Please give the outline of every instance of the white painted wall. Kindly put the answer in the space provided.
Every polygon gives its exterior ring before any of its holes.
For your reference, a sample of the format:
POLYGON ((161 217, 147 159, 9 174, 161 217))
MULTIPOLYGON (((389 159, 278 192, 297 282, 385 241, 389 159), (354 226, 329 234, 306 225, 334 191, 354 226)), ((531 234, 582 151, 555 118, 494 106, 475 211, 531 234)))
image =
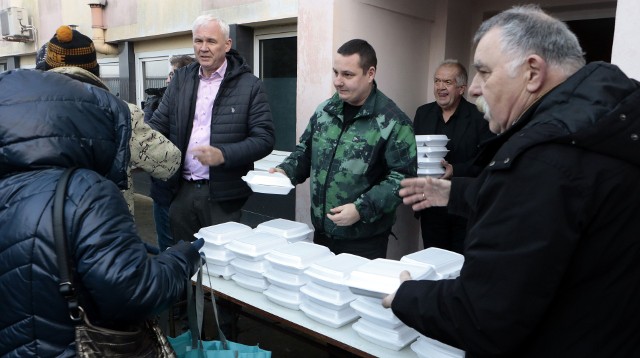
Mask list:
POLYGON ((618 0, 612 54, 612 63, 617 65, 630 77, 640 80, 640 42, 637 38, 640 31, 640 25, 637 23, 640 18, 640 1, 634 0, 618 0))

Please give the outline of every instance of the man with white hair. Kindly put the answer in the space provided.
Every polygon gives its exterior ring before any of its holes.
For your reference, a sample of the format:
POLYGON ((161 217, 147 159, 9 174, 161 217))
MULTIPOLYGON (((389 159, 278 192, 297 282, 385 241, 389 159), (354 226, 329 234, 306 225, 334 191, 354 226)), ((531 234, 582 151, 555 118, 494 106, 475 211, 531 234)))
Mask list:
POLYGON ((614 65, 598 62, 586 65, 577 39, 564 23, 549 16, 536 6, 519 6, 503 12, 484 22, 475 35, 476 49, 474 63, 477 72, 469 91, 483 110, 491 130, 499 135, 487 144, 479 160, 487 165, 477 179, 453 178, 451 182, 430 178, 414 178, 403 181, 400 196, 416 210, 432 206, 447 206, 450 212, 465 213, 469 220, 469 231, 465 246, 465 263, 457 279, 438 281, 412 281, 407 273, 402 273, 402 283, 396 293, 385 298, 384 303, 405 323, 430 337, 465 350, 468 357, 487 356, 498 357, 640 357, 640 243, 640 105, 640 83, 628 77, 614 65))

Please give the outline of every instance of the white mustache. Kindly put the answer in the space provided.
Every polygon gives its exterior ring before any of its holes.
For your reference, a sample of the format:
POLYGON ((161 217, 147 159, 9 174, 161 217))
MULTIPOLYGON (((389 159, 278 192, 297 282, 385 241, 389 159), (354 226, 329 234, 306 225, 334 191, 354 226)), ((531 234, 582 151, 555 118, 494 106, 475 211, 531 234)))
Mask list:
POLYGON ((490 118, 490 110, 489 106, 483 96, 478 96, 475 102, 475 103, 479 111, 485 114, 485 118, 490 118))

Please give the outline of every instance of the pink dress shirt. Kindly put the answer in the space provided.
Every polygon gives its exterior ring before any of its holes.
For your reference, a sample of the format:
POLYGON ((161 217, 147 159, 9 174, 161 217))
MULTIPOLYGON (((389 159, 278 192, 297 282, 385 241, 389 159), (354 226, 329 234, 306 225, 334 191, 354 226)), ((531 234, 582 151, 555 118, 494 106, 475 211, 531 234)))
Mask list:
POLYGON ((201 67, 199 75, 200 80, 198 88, 195 112, 192 127, 192 132, 190 137, 182 173, 183 178, 187 180, 196 180, 209 179, 210 166, 203 166, 191 153, 193 147, 201 145, 210 145, 211 123, 214 101, 218 92, 227 67, 227 60, 209 77, 204 77, 201 67))

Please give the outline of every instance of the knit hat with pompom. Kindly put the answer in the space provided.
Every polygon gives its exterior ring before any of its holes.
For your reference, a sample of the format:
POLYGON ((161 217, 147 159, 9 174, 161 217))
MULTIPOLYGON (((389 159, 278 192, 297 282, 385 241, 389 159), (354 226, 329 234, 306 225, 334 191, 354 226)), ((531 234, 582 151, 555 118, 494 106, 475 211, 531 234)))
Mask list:
POLYGON ((93 41, 88 37, 75 30, 68 26, 61 26, 57 29, 56 33, 47 44, 45 59, 47 69, 68 66, 73 66, 85 69, 93 73, 94 75, 99 76, 99 69, 96 52, 93 41))

